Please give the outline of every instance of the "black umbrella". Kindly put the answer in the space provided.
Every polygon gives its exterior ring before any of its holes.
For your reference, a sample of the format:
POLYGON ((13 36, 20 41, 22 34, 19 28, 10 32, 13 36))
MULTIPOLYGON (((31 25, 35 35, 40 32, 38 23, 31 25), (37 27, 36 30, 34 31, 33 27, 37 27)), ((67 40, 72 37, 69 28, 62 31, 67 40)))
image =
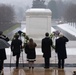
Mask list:
POLYGON ((4 40, 2 39, 0 39, 0 49, 2 49, 10 47, 10 44, 4 40))

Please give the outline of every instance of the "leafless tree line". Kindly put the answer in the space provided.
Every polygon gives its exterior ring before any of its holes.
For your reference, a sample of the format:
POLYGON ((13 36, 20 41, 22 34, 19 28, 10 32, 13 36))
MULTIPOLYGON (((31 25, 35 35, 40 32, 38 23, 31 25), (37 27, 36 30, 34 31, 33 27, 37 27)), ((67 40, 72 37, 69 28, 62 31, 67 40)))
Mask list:
POLYGON ((76 22, 76 4, 72 4, 70 5, 69 5, 65 13, 64 17, 67 22, 76 22))
POLYGON ((71 25, 76 28, 76 4, 70 4, 66 10, 65 13, 64 17, 64 21, 65 21, 71 25))
POLYGON ((15 13, 13 7, 9 5, 0 4, 0 29, 4 29, 11 26, 15 19, 15 13))

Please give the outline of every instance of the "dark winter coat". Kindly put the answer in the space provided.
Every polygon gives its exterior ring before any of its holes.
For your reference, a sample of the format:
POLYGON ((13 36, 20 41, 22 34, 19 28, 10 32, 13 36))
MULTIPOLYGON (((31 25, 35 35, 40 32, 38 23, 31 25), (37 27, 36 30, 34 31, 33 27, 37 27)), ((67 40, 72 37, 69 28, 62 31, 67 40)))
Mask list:
POLYGON ((36 48, 36 43, 33 43, 32 45, 29 43, 28 42, 25 46, 25 52, 27 55, 27 59, 35 59, 36 57, 35 46, 36 48))
POLYGON ((5 60, 7 58, 6 55, 5 49, 0 49, 0 60, 5 60))
POLYGON ((22 41, 18 39, 14 39, 13 41, 12 39, 11 46, 11 51, 13 52, 13 56, 20 54, 22 45, 22 41))
POLYGON ((46 37, 42 39, 42 48, 41 46, 42 50, 43 56, 45 58, 50 58, 51 56, 51 52, 52 40, 51 41, 50 37, 46 37))
POLYGON ((66 42, 70 41, 64 36, 62 37, 61 37, 57 39, 56 38, 56 43, 55 50, 58 55, 58 59, 63 59, 67 58, 66 47, 66 42))

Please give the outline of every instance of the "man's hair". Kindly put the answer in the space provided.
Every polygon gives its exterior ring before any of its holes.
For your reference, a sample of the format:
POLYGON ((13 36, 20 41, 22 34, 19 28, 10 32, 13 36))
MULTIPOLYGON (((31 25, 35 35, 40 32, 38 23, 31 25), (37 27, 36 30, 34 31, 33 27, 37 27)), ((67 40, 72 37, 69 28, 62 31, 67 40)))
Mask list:
POLYGON ((29 42, 33 42, 33 39, 31 38, 30 37, 29 42))
POLYGON ((45 36, 49 36, 49 33, 47 32, 46 31, 45 36))
POLYGON ((59 37, 63 37, 63 33, 61 33, 60 32, 59 37))
POLYGON ((14 37, 17 39, 18 37, 19 39, 19 35, 17 33, 14 37))

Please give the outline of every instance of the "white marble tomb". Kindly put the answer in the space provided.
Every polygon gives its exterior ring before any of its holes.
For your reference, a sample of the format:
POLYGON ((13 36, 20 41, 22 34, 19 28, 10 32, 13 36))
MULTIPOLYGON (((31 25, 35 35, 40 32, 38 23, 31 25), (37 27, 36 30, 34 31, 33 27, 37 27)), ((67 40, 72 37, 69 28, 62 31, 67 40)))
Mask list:
POLYGON ((47 32, 51 33, 51 15, 52 15, 52 13, 50 9, 43 9, 41 8, 39 9, 39 8, 36 9, 37 8, 29 9, 26 11, 26 33, 29 37, 33 38, 34 40, 36 40, 37 43, 41 43, 39 41, 41 41, 41 39, 45 36, 45 34, 47 32), (38 40, 40 40, 38 41, 38 40))

